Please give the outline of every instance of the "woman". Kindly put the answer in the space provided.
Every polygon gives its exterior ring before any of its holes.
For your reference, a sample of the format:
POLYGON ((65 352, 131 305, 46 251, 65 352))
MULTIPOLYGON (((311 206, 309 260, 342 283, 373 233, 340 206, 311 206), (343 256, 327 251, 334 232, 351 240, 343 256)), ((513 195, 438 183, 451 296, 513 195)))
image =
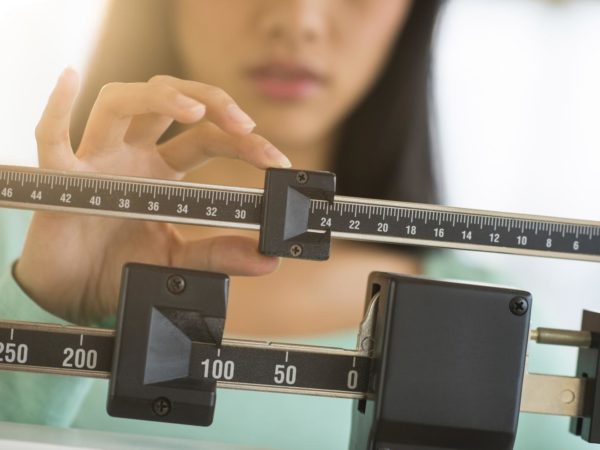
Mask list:
MULTIPOLYGON (((69 69, 61 76, 36 131, 41 168, 79 170, 174 179, 188 178, 206 183, 261 186, 263 173, 226 158, 195 170, 213 156, 239 158, 259 169, 290 166, 282 149, 297 168, 331 170, 337 173, 339 194, 424 202, 435 200, 427 104, 430 42, 440 2, 433 0, 288 0, 218 1, 181 0, 175 1, 113 2, 75 116, 73 138, 69 137, 69 123, 77 88, 77 76, 69 69)), ((89 324, 109 321, 115 311, 121 266, 126 260, 221 271, 234 275, 261 275, 273 272, 279 262, 257 254, 255 236, 222 236, 224 232, 152 223, 35 213, 20 259, 14 267, 14 279, 5 273, 0 290, 10 293, 0 312, 4 318, 89 324)), ((95 384, 90 391, 87 381, 21 374, 1 374, 5 404, 17 405, 2 411, 3 419, 224 440, 280 448, 346 448, 351 404, 347 401, 244 392, 220 391, 215 424, 207 429, 110 419, 98 404, 106 400, 106 384, 95 384)), ((418 254, 403 249, 336 241, 330 262, 320 264, 286 260, 268 277, 233 278, 225 335, 241 337, 271 337, 290 342, 302 335, 316 343, 350 347, 363 311, 363 292, 371 270, 417 273, 424 271, 418 254)))

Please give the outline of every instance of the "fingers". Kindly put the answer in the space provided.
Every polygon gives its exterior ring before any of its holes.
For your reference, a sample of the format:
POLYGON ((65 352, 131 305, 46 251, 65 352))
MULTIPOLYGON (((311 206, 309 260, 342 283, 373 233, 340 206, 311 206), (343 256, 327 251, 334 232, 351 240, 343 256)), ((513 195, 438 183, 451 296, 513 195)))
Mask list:
MULTIPOLYGON (((103 87, 93 107, 85 130, 82 138, 81 149, 84 153, 116 150, 123 147, 123 142, 133 116, 154 113, 172 120, 176 120, 183 123, 192 123, 200 119, 204 116, 206 109, 203 104, 182 94, 175 89, 165 84, 157 85, 151 85, 147 83, 110 83, 103 87)), ((151 127, 149 133, 157 133, 165 126, 169 125, 170 121, 158 125, 158 130, 151 127)))
POLYGON ((147 146, 155 143, 174 120, 184 123, 192 123, 201 119, 206 114, 207 118, 226 132, 236 135, 247 135, 254 129, 255 124, 249 116, 243 112, 232 98, 221 89, 202 83, 178 79, 170 76, 155 76, 147 83, 109 83, 103 87, 92 109, 82 140, 81 147, 84 154, 89 151, 102 151, 121 148, 124 142, 136 146, 147 146))
POLYGON ((248 275, 254 276, 269 274, 278 267, 279 259, 275 257, 265 256, 259 253, 257 249, 258 245, 254 239, 237 236, 223 236, 214 238, 205 239, 183 243, 173 257, 173 266, 186 267, 209 271, 226 273, 230 275, 248 275))
POLYGON ((173 122, 172 118, 166 116, 162 116, 154 113, 150 113, 132 118, 131 123, 124 139, 130 145, 138 147, 153 147, 160 138, 173 122))
POLYGON ((78 153, 79 158, 135 148, 155 149, 156 142, 174 120, 184 123, 193 123, 206 116, 210 120, 180 135, 159 148, 160 153, 169 166, 179 172, 185 172, 215 156, 222 156, 242 159, 259 168, 291 166, 289 160, 271 144, 261 137, 250 133, 255 124, 236 104, 230 96, 220 89, 198 82, 182 80, 167 76, 156 76, 147 83, 110 83, 103 88, 90 114, 78 153))
POLYGON ((36 128, 35 133, 38 149, 39 167, 57 169, 68 169, 74 157, 69 138, 69 127, 72 108, 79 89, 79 78, 76 72, 71 68, 67 68, 61 74, 53 91, 50 96, 41 118, 36 128))
POLYGON ((208 119, 225 131, 229 133, 241 135, 248 134, 255 128, 256 124, 237 104, 225 91, 217 87, 194 81, 184 80, 169 76, 164 75, 160 75, 152 78, 149 83, 153 85, 167 85, 172 87, 187 96, 193 98, 206 105, 208 119))
POLYGON ((159 146, 158 150, 165 162, 173 169, 178 172, 186 172, 206 162, 215 156, 234 158, 243 160, 258 168, 263 169, 270 167, 290 168, 291 164, 287 157, 264 138, 255 134, 250 134, 241 136, 228 134, 213 124, 208 122, 200 124, 159 146))

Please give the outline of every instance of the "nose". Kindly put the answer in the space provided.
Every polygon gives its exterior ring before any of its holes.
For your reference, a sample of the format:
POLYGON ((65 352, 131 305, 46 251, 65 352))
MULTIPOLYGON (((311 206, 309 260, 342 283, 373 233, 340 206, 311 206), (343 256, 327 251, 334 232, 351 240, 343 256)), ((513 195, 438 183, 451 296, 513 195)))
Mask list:
POLYGON ((289 44, 310 43, 318 40, 326 33, 327 23, 327 8, 328 0, 272 0, 267 2, 258 17, 259 29, 268 40, 277 40, 284 41, 289 44))

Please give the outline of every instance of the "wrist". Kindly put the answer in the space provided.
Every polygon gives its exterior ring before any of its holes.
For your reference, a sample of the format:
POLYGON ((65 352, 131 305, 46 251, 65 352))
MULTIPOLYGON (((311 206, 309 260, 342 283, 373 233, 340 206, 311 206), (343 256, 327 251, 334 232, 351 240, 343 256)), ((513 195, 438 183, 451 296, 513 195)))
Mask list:
POLYGON ((62 320, 68 320, 65 316, 58 311, 56 307, 53 307, 45 302, 41 301, 42 296, 37 294, 33 285, 26 273, 23 267, 22 260, 17 258, 11 267, 11 271, 12 277, 16 284, 27 297, 45 311, 56 316, 62 320))

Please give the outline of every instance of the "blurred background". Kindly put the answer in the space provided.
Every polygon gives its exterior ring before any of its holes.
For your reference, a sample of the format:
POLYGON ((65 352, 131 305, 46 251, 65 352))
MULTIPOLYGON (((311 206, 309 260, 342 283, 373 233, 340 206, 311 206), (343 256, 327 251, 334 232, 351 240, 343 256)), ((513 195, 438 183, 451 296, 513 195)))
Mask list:
MULTIPOLYGON (((600 220, 600 76, 600 2, 589 0, 556 1, 530 0, 449 0, 439 28, 435 53, 432 96, 437 116, 436 136, 445 204, 464 207, 600 220)), ((0 164, 37 165, 33 130, 57 76, 67 64, 84 71, 87 56, 105 7, 105 1, 52 0, 13 0, 0 2, 0 51, 3 63, 0 73, 0 120, 3 142, 0 148, 0 164)), ((493 269, 508 284, 531 291, 534 297, 533 326, 578 328, 582 308, 600 310, 600 264, 499 255, 460 252, 460 257, 493 269)), ((567 436, 567 420, 562 418, 522 415, 517 449, 573 450, 593 447, 577 438, 567 436)), ((572 349, 532 347, 530 351, 530 371, 573 375, 576 353, 572 349)))

